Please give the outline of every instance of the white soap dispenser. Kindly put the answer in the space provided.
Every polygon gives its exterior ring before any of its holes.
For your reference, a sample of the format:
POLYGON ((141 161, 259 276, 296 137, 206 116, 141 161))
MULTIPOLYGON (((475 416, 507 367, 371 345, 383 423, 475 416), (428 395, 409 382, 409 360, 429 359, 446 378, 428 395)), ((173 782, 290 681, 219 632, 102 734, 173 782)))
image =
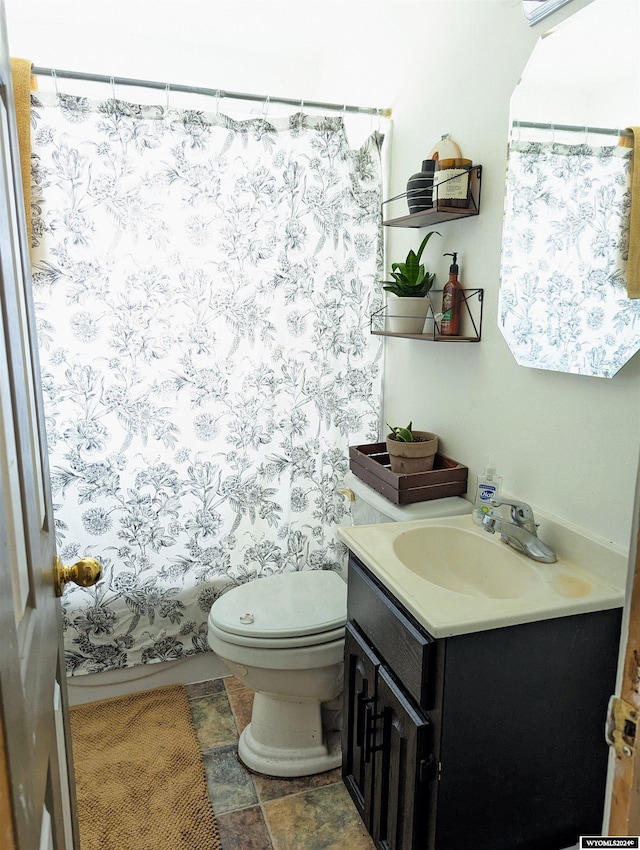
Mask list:
POLYGON ((499 496, 502 478, 496 474, 495 464, 493 455, 487 455, 484 473, 478 476, 473 511, 473 521, 478 525, 482 525, 483 516, 491 510, 490 501, 499 496))

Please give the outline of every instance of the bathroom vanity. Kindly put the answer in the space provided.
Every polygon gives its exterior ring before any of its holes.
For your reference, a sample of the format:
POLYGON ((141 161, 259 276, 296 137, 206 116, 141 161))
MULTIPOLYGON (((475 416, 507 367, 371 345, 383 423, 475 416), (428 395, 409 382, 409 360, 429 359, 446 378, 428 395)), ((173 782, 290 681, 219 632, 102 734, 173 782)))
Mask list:
MULTIPOLYGON (((377 847, 394 850, 561 850, 576 843, 579 835, 601 833, 608 754, 603 735, 608 699, 614 693, 623 593, 594 577, 587 593, 587 571, 581 598, 544 615, 522 611, 545 593, 540 588, 521 591, 528 601, 514 597, 489 600, 479 595, 471 599, 479 624, 440 620, 428 629, 430 610, 446 609, 446 596, 459 597, 460 611, 465 613, 465 594, 442 588, 420 577, 429 601, 417 601, 418 591, 410 592, 412 577, 401 573, 406 565, 383 552, 382 535, 393 535, 389 553, 403 551, 397 542, 406 527, 441 525, 429 522, 346 529, 340 535, 350 548, 345 657, 345 712, 343 738, 343 779, 377 847), (519 607, 518 622, 509 622, 519 607)), ((553 574, 572 572, 567 563, 549 566, 553 574)), ((453 527, 466 528, 467 516, 450 520, 453 527)))

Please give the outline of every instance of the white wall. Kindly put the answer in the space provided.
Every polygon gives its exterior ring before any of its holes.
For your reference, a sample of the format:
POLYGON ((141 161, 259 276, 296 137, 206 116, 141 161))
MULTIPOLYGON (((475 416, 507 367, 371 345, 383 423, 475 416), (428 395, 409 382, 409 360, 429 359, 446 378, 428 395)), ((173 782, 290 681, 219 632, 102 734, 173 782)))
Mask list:
MULTIPOLYGON (((463 155, 483 164, 482 208, 479 218, 437 226, 444 238, 438 241, 439 252, 458 250, 462 283, 485 288, 486 301, 482 343, 474 345, 389 340, 386 420, 394 424, 410 420, 442 435, 443 453, 468 464, 473 474, 482 468, 487 450, 494 451, 505 491, 626 547, 629 541, 640 435, 640 357, 636 357, 612 380, 558 374, 518 367, 496 325, 503 193, 510 96, 529 55, 533 35, 537 37, 549 24, 527 31, 514 4, 481 3, 482 14, 471 15, 478 5, 459 3, 451 8, 459 30, 467 33, 464 61, 448 62, 446 49, 437 57, 443 74, 433 75, 433 54, 418 55, 393 106, 396 125, 394 155, 395 193, 402 191, 400 164, 405 164, 405 174, 409 174, 441 132, 449 132, 462 148, 463 155), (467 13, 474 24, 463 25, 467 13)), ((446 279, 446 258, 436 258, 433 238, 427 252, 441 285, 446 279)), ((615 40, 600 40, 600 51, 614 63, 625 60, 615 40)), ((628 104, 627 124, 640 120, 640 105, 636 99, 628 104)), ((406 242, 390 241, 390 252, 403 256, 406 242)), ((601 97, 597 79, 591 81, 592 98, 601 97)), ((446 40, 450 59, 452 39, 446 40)), ((633 51, 637 80, 638 59, 633 51)), ((564 11, 576 11, 572 3, 564 11)))
MULTIPOLYGON (((441 435, 443 452, 469 466, 471 479, 482 468, 486 451, 493 451, 507 491, 627 548, 640 440, 640 357, 636 357, 611 381, 518 368, 496 325, 502 212, 510 97, 538 37, 547 27, 588 4, 590 0, 575 0, 543 24, 527 27, 518 0, 393 0, 385 2, 251 2, 116 0, 107 4, 74 0, 5 0, 11 55, 28 57, 38 65, 284 96, 393 107, 394 121, 391 194, 399 194, 441 134, 449 132, 466 156, 483 165, 482 212, 477 218, 437 226, 444 238, 431 240, 426 258, 441 283, 446 279, 445 251, 458 250, 463 284, 485 288, 483 340, 476 345, 388 339, 385 420, 397 423, 409 421, 441 435)), ((390 258, 402 258, 421 232, 393 230, 389 235, 390 258)), ((612 62, 616 62, 616 45, 608 45, 612 62)), ((640 124, 640 113, 628 120, 640 124)))

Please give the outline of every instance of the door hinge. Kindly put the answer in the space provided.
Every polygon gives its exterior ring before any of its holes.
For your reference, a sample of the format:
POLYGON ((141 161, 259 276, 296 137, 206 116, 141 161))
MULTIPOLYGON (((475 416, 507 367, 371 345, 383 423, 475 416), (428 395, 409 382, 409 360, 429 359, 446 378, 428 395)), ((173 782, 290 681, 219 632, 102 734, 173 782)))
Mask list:
POLYGON ((612 696, 609 701, 605 734, 607 744, 614 749, 618 756, 631 757, 634 752, 638 719, 638 709, 618 697, 612 696))

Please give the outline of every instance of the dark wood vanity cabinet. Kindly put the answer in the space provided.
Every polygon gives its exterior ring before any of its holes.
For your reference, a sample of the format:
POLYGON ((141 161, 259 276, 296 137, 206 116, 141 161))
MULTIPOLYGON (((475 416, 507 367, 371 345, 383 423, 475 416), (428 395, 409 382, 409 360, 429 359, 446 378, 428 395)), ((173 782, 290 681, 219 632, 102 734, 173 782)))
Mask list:
POLYGON ((609 696, 614 692, 622 609, 587 613, 434 640, 353 554, 349 562, 348 618, 345 649, 345 714, 343 734, 343 780, 378 848, 393 850, 559 850, 577 843, 578 836, 601 833, 608 751, 603 737, 609 696))

